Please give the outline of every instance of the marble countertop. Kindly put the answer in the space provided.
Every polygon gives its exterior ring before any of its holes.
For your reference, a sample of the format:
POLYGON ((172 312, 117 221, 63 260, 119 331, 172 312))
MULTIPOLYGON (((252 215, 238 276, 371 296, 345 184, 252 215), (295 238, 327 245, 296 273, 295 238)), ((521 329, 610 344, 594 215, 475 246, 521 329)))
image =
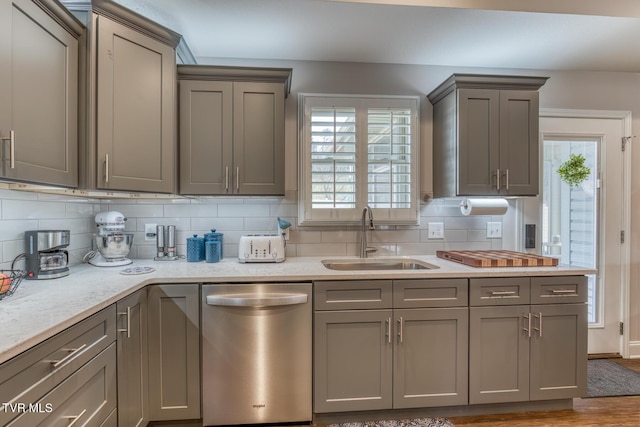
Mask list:
POLYGON ((59 279, 41 280, 24 280, 14 294, 0 301, 0 363, 5 361, 149 284, 169 283, 232 283, 237 282, 330 280, 471 277, 542 276, 587 274, 595 273, 595 270, 563 265, 548 267, 475 268, 448 261, 432 256, 412 256, 407 258, 415 259, 437 265, 438 269, 395 271, 336 271, 325 268, 320 261, 331 257, 300 257, 290 258, 281 263, 263 263, 243 264, 234 259, 229 258, 217 263, 190 263, 183 260, 159 262, 151 260, 135 260, 132 265, 123 267, 96 267, 89 265, 72 266, 70 275, 59 279), (136 275, 124 275, 120 273, 127 267, 153 267, 154 272, 136 275))

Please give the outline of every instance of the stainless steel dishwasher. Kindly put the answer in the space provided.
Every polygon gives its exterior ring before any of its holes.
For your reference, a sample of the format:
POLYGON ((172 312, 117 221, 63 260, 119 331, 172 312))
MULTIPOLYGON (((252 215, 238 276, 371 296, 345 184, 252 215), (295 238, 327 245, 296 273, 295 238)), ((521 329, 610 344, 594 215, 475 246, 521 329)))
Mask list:
POLYGON ((271 423, 310 422, 312 415, 312 326, 311 283, 218 284, 204 285, 202 295, 202 387, 203 425, 263 424, 271 423))

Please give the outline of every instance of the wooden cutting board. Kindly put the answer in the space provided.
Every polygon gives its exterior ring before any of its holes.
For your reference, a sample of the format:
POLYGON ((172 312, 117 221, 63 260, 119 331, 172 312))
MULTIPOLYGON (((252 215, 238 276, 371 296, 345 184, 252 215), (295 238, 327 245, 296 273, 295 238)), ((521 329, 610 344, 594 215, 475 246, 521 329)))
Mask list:
POLYGON ((460 263, 474 267, 524 267, 547 266, 558 266, 558 259, 549 257, 545 257, 526 253, 502 250, 469 250, 467 251, 437 251, 437 256, 444 259, 460 263))

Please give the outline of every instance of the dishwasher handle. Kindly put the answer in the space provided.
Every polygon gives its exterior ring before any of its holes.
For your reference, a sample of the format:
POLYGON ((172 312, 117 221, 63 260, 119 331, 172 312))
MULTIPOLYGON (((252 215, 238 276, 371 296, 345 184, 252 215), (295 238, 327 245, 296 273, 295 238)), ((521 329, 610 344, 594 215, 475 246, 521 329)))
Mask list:
POLYGON ((255 294, 247 293, 241 294, 232 294, 210 295, 206 296, 206 301, 207 305, 218 306, 253 307, 259 308, 260 307, 281 306, 301 304, 307 303, 308 299, 308 294, 277 293, 257 293, 255 294))

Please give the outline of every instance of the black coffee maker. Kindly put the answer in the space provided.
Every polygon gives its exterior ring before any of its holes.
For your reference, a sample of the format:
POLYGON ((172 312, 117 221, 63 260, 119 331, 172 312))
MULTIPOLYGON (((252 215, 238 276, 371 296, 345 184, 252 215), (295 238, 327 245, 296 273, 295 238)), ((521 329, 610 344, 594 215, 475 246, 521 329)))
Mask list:
POLYGON ((27 274, 25 279, 49 279, 63 277, 69 275, 69 257, 68 252, 65 248, 70 244, 70 230, 35 230, 25 232, 25 238, 26 254, 25 265, 27 274))

